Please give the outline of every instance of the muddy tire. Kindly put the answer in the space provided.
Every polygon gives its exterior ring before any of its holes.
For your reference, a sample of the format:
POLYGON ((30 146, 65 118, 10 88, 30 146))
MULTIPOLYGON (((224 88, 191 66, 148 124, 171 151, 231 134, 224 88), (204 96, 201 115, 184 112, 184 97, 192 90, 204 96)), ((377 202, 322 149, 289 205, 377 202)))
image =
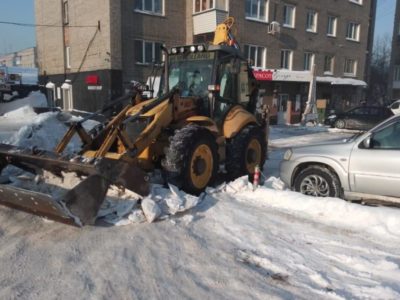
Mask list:
POLYGON ((343 119, 339 119, 335 121, 334 126, 335 127, 339 129, 344 129, 346 126, 346 124, 344 120, 343 119))
POLYGON ((336 174, 332 171, 325 167, 321 166, 310 166, 301 171, 296 177, 294 183, 294 188, 296 191, 306 195, 321 197, 335 197, 342 198, 342 188, 339 180, 336 174))
POLYGON ((229 179, 233 179, 245 175, 253 175, 254 173, 255 166, 259 166, 262 171, 266 159, 267 143, 265 134, 261 127, 254 125, 249 125, 244 128, 234 137, 227 142, 226 170, 228 174, 229 179))
POLYGON ((187 192, 193 194, 198 195, 208 186, 213 182, 219 166, 217 146, 215 139, 211 132, 205 128, 194 124, 190 124, 177 131, 170 139, 170 144, 165 153, 165 158, 163 165, 167 181, 177 186, 187 192))

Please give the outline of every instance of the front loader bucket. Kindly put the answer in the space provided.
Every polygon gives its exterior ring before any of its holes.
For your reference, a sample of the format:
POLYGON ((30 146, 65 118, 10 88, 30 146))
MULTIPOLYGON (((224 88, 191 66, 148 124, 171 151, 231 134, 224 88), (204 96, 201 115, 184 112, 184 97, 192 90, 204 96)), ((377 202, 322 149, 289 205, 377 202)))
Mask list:
POLYGON ((98 212, 103 202, 110 184, 122 186, 144 196, 150 192, 146 174, 142 170, 135 166, 122 161, 117 161, 104 158, 89 162, 79 161, 70 161, 52 152, 23 149, 13 146, 0 144, 0 169, 10 164, 37 174, 45 170, 57 175, 62 175, 63 172, 73 172, 86 178, 72 188, 58 188, 52 193, 47 193, 53 186, 37 191, 27 189, 10 182, 0 184, 0 203, 10 207, 15 208, 61 222, 81 226, 94 223, 98 212))
POLYGON ((50 195, 43 193, 27 190, 7 184, 0 184, 0 203, 10 207, 18 209, 64 223, 74 225, 82 226, 85 224, 91 224, 95 221, 97 213, 105 197, 109 185, 104 178, 98 175, 91 175, 72 189, 54 198, 50 195))

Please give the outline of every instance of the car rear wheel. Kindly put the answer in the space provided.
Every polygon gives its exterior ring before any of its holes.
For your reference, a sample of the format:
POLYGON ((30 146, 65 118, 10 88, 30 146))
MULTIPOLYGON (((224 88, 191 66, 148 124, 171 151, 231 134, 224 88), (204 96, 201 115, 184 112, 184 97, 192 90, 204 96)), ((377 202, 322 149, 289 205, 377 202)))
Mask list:
POLYGON ((334 126, 339 129, 344 129, 346 125, 344 120, 340 119, 338 119, 337 121, 336 119, 334 126))
POLYGON ((296 177, 294 183, 294 187, 296 191, 306 195, 321 197, 342 197, 342 190, 340 182, 337 176, 332 171, 325 167, 319 166, 309 166, 300 172, 296 177))

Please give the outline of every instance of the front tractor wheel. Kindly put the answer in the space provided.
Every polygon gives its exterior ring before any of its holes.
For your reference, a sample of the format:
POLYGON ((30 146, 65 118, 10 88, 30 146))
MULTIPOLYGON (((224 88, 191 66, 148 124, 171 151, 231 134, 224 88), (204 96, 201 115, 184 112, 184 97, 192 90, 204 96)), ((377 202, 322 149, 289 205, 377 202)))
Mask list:
POLYGON ((267 146, 265 134, 261 127, 254 125, 249 125, 240 131, 235 137, 228 141, 227 148, 226 169, 230 178, 233 179, 247 174, 250 175, 254 174, 256 165, 262 170, 266 157, 267 146))
POLYGON ((189 193, 197 195, 203 191, 207 186, 211 184, 216 174, 218 166, 218 162, 217 147, 214 136, 207 129, 193 124, 191 124, 177 131, 170 141, 170 145, 166 151, 166 157, 163 165, 166 171, 168 181, 189 193))

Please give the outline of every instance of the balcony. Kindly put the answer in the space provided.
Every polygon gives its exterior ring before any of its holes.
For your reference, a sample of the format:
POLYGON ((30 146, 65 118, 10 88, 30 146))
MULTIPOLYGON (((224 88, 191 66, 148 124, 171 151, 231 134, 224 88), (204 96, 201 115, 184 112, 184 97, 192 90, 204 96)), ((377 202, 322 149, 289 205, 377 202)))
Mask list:
POLYGON ((215 30, 217 25, 223 22, 228 16, 228 12, 224 10, 218 9, 211 9, 209 10, 208 10, 193 14, 193 31, 194 35, 196 35, 208 33, 216 31, 215 30))

